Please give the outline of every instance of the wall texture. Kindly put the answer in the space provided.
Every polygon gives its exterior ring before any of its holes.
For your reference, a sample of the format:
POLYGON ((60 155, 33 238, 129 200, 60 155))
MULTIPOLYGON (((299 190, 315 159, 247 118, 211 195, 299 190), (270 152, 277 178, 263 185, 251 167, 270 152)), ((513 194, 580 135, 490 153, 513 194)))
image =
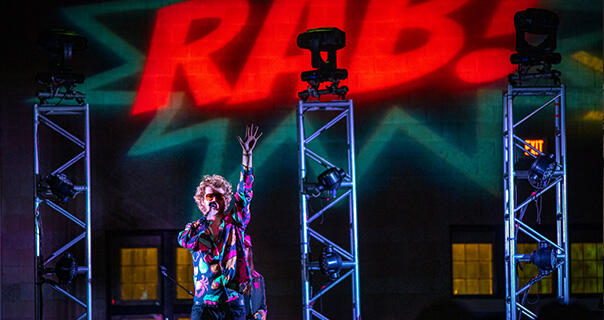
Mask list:
MULTIPOLYGON (((95 319, 105 319, 111 253, 107 247, 109 231, 178 230, 198 216, 191 196, 202 174, 219 172, 235 183, 241 153, 235 136, 243 134, 246 123, 258 123, 265 133, 254 155, 256 179, 252 221, 248 230, 254 239, 256 267, 266 277, 269 306, 274 319, 299 318, 300 304, 297 157, 295 114, 296 92, 305 88, 298 73, 310 69, 310 53, 296 47, 295 36, 309 28, 332 25, 346 31, 347 46, 338 53, 338 65, 349 70, 350 97, 355 101, 359 227, 363 316, 372 319, 411 319, 439 299, 451 300, 451 244, 454 238, 492 240, 494 248, 495 284, 493 297, 457 298, 479 317, 497 317, 503 310, 502 244, 503 240, 501 93, 513 68, 508 59, 514 48, 513 12, 530 7, 544 7, 559 14, 558 49, 563 58, 559 68, 567 93, 570 241, 601 241, 602 211, 602 3, 590 1, 489 1, 465 0, 387 1, 271 1, 54 1, 32 6, 11 0, 3 13, 9 25, 1 80, 0 141, 1 319, 33 319, 33 292, 32 107, 36 90, 35 73, 47 70, 47 56, 35 46, 39 32, 56 26, 74 30, 88 38, 89 49, 74 55, 74 69, 86 74, 86 82, 77 88, 86 93, 92 112, 92 147, 94 299, 95 319)), ((45 317, 58 320, 77 311, 50 289, 45 289, 45 317)), ((337 128, 313 147, 339 164, 344 163, 337 128)), ((69 237, 64 221, 54 216, 45 223, 45 235, 51 244, 69 237)), ((348 312, 345 287, 323 301, 326 312, 348 312)), ((347 235, 332 226, 345 221, 340 207, 317 227, 344 239, 347 235)), ((52 161, 61 161, 71 150, 63 148, 61 139, 53 138, 44 148, 52 161)), ((545 117, 532 126, 534 139, 548 135, 545 117)), ((552 207, 545 204, 543 230, 551 230, 552 207)), ((597 308, 593 297, 576 297, 591 309, 597 308)), ((528 219, 535 219, 534 207, 529 208, 528 219)), ((546 141, 546 148, 553 148, 553 141, 546 141)))

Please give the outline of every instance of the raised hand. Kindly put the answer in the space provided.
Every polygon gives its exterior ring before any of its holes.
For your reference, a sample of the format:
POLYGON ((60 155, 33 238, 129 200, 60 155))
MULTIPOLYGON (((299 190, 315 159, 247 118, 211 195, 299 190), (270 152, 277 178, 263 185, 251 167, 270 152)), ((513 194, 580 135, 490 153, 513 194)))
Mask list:
POLYGON ((238 140, 241 146, 244 155, 250 155, 255 147, 257 142, 262 135, 262 132, 259 132, 259 127, 253 124, 246 126, 246 134, 244 139, 238 136, 238 140))

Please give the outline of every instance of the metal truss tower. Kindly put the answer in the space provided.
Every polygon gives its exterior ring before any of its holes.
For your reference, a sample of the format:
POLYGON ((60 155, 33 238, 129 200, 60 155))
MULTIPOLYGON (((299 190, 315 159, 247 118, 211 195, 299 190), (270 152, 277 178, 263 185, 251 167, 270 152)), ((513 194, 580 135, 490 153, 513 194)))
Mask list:
POLYGON ((538 316, 523 303, 522 296, 527 294, 531 286, 553 272, 557 273, 557 297, 560 302, 569 304, 569 261, 567 219, 567 191, 565 116, 565 85, 558 85, 550 87, 523 87, 509 85, 503 95, 504 206, 505 234, 506 319, 515 320, 524 315, 533 320, 538 316), (524 211, 532 201, 541 201, 547 191, 555 193, 555 205, 556 239, 550 239, 522 220, 524 211), (539 112, 554 108, 552 123, 554 147, 553 153, 548 156, 520 138, 516 132, 527 132, 520 126, 529 126, 539 112), (550 175, 548 179, 540 181, 539 186, 525 196, 521 195, 518 189, 519 180, 534 178, 545 173, 537 162, 548 157, 550 175), (517 272, 518 262, 531 262, 536 264, 541 272, 527 283, 520 283, 517 272), (532 254, 517 254, 517 243, 519 232, 538 243, 540 248, 532 254), (541 105, 530 109, 526 115, 514 117, 515 110, 513 103, 515 99, 523 99, 531 104, 536 100, 547 101, 541 105), (522 171, 517 162, 524 155, 529 155, 536 159, 529 171, 522 171), (539 257, 547 257, 545 264, 539 257))
MULTIPOLYGON (((90 161, 89 105, 83 103, 83 95, 78 93, 71 94, 63 94, 65 99, 77 99, 80 104, 72 105, 62 105, 41 103, 34 106, 34 206, 35 228, 34 232, 35 240, 35 319, 42 319, 43 315, 42 304, 42 286, 46 284, 85 309, 76 319, 92 319, 92 280, 91 257, 91 226, 90 161), (76 206, 79 212, 70 212, 61 205, 61 200, 56 200, 45 195, 39 187, 39 183, 52 174, 55 178, 60 175, 66 170, 84 161, 83 169, 74 167, 75 174, 85 180, 83 184, 73 186, 77 198, 70 201, 77 201, 76 206), (78 267, 77 273, 86 275, 84 298, 78 297, 67 290, 58 282, 45 275, 57 273, 56 262, 76 248, 73 247, 83 239, 85 243, 85 249, 84 256, 74 254, 77 262, 84 260, 84 265, 78 267), (70 241, 59 248, 45 248, 45 241, 42 226, 43 219, 53 214, 60 214, 79 227, 82 232, 78 234, 70 241), (42 145, 48 142, 50 137, 45 136, 54 131, 59 134, 75 145, 78 153, 69 160, 58 167, 54 167, 49 158, 41 155, 41 151, 56 147, 56 145, 42 145), (56 120, 62 117, 77 123, 82 122, 78 126, 83 129, 74 134, 59 125, 56 120), (41 124, 52 130, 43 133, 39 131, 41 124), (40 172, 40 165, 44 163, 43 170, 49 171, 40 172)), ((57 96, 47 95, 43 98, 52 98, 57 96)), ((82 282, 77 277, 74 282, 82 282)))
POLYGON ((353 122, 353 100, 339 100, 328 102, 313 101, 311 102, 299 101, 297 113, 297 120, 299 152, 300 220, 301 254, 301 264, 303 320, 310 320, 313 316, 319 319, 329 319, 314 308, 314 303, 328 291, 347 278, 351 278, 352 298, 352 311, 353 319, 361 319, 359 288, 359 274, 357 230, 357 211, 355 165, 354 129, 353 122), (337 168, 326 159, 309 149, 308 144, 331 127, 344 120, 346 125, 347 168, 341 168, 344 172, 343 180, 340 186, 340 195, 321 208, 313 207, 314 212, 310 212, 309 202, 311 198, 307 189, 307 159, 315 162, 326 169, 337 168), (311 225, 316 220, 326 214, 327 210, 348 198, 348 209, 349 215, 348 224, 341 226, 349 230, 349 250, 345 249, 315 230, 311 225), (314 290, 311 278, 311 273, 320 270, 319 263, 311 261, 311 241, 331 248, 341 259, 342 274, 314 290), (312 133, 306 135, 305 116, 312 112, 327 112, 338 113, 335 117, 312 133))

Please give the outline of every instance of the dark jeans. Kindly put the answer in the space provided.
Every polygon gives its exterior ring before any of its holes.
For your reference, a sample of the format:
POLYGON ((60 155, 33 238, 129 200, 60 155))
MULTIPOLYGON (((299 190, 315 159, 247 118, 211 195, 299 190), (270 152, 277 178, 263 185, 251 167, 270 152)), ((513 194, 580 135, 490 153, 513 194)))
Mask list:
POLYGON ((245 313, 244 300, 241 295, 240 298, 227 303, 224 303, 216 305, 205 305, 195 304, 192 309, 191 320, 245 320, 246 318, 245 313))

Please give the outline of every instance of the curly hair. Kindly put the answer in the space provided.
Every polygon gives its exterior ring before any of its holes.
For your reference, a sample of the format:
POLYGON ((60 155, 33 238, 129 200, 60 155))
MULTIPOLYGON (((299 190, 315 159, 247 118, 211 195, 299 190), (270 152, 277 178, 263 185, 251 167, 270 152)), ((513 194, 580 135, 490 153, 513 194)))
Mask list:
POLYGON ((223 189, 225 193, 224 194, 224 199, 225 211, 229 205, 232 198, 232 185, 223 177, 219 175, 204 175, 199 185, 196 190, 194 197, 194 199, 199 209, 203 212, 202 208, 203 200, 205 196, 205 190, 206 186, 210 186, 214 189, 223 189))

